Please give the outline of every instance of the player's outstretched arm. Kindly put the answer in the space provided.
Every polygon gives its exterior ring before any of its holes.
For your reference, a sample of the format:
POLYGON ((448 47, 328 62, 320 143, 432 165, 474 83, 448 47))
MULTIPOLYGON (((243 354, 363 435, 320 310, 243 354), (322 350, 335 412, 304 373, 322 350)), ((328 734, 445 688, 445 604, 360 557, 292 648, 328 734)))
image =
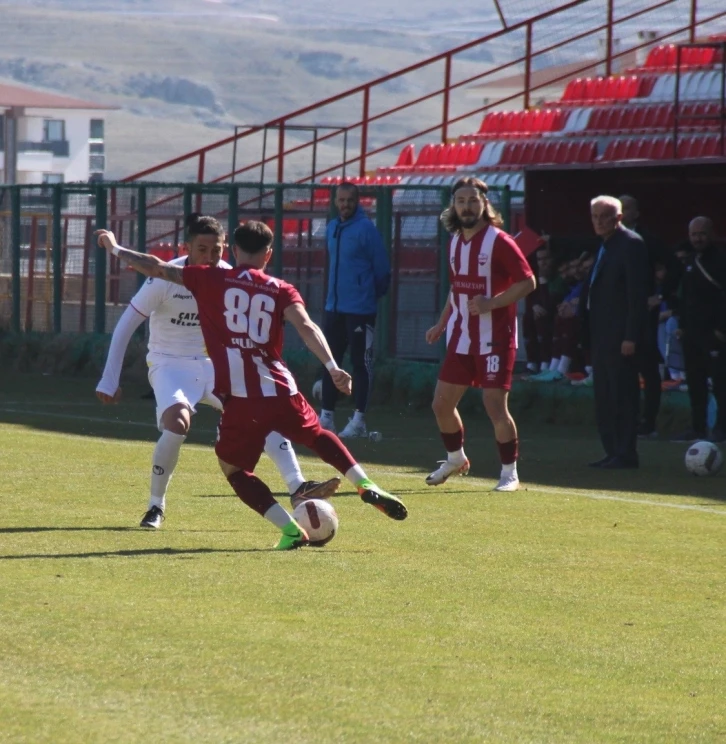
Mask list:
POLYGON ((311 320, 304 306, 299 303, 293 303, 285 309, 284 314, 285 320, 289 321, 295 328, 308 349, 323 363, 330 373, 336 388, 345 394, 350 395, 352 390, 352 383, 350 375, 343 370, 339 369, 322 331, 317 324, 311 320))
POLYGON ((183 286, 183 267, 171 265, 154 256, 124 248, 118 244, 112 231, 98 229, 95 233, 100 246, 127 263, 138 272, 151 277, 164 279, 183 286))
POLYGON ((96 396, 103 404, 114 404, 118 402, 121 396, 121 389, 119 384, 123 361, 128 344, 134 332, 143 322, 146 318, 129 305, 123 313, 116 326, 113 333, 102 377, 96 388, 96 396))

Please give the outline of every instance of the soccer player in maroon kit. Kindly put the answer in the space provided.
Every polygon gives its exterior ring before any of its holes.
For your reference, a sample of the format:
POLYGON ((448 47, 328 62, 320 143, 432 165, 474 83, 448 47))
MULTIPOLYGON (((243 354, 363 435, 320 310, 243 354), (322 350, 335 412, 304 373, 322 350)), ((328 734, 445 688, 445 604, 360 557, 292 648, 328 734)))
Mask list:
POLYGON ((452 205, 441 214, 441 221, 451 234, 448 249, 451 287, 448 300, 437 324, 426 332, 426 341, 432 345, 447 333, 447 350, 439 375, 432 406, 448 457, 425 479, 428 485, 441 485, 452 475, 468 473, 470 465, 463 448, 464 428, 457 406, 468 387, 482 388, 484 408, 493 424, 502 467, 496 491, 516 491, 520 485, 517 471, 518 441, 516 425, 508 409, 508 398, 516 356, 517 342, 516 303, 535 289, 536 283, 530 266, 512 237, 500 229, 502 220, 487 198, 487 185, 479 179, 467 177, 456 182, 452 189, 452 205))
POLYGON ((308 544, 308 535, 275 499, 267 485, 253 474, 263 450, 266 436, 274 430, 296 443, 305 445, 346 476, 358 490, 364 502, 371 504, 393 519, 404 520, 408 512, 401 501, 374 484, 367 476, 335 434, 321 428, 317 415, 300 392, 292 375, 282 360, 283 325, 286 320, 294 326, 309 349, 328 369, 337 388, 344 393, 351 394, 351 378, 345 371, 338 368, 320 328, 309 318, 300 294, 291 284, 266 274, 264 270, 272 255, 273 233, 264 223, 251 221, 235 230, 233 248, 237 266, 231 270, 203 265, 176 267, 156 257, 122 248, 111 231, 97 230, 99 245, 128 263, 140 273, 186 286, 197 300, 201 327, 208 353, 214 366, 215 382, 214 393, 224 405, 215 449, 221 468, 239 499, 283 531, 276 548, 284 551, 308 544))

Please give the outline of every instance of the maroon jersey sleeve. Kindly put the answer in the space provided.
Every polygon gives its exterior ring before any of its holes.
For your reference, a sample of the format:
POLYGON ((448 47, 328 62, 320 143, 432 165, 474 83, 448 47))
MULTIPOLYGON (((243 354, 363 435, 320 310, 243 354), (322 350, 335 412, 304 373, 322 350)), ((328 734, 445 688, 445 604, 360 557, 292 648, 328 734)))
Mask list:
POLYGON ((524 280, 534 275, 529 263, 519 247, 512 237, 501 231, 498 236, 495 245, 496 256, 492 257, 499 263, 502 273, 508 276, 510 280, 513 284, 524 280))
POLYGON ((280 288, 279 299, 279 309, 281 313, 284 313, 285 309, 291 305, 297 303, 305 305, 304 301, 298 290, 292 285, 287 283, 283 283, 280 288))

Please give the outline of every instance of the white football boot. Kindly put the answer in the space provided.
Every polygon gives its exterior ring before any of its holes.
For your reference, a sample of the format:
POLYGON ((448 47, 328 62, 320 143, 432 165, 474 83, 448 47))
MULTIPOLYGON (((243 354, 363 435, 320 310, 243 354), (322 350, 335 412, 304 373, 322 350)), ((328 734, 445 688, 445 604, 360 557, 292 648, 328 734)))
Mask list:
POLYGON ((447 460, 443 461, 439 461, 439 468, 428 475, 425 480, 427 485, 432 486, 436 486, 444 483, 451 475, 467 475, 470 468, 470 463, 467 458, 463 463, 459 464, 452 463, 447 460))
POLYGON ((506 474, 502 473, 499 482, 492 490, 498 492, 513 492, 518 490, 520 484, 516 468, 513 472, 506 474))
POLYGON ((367 438, 368 435, 366 426, 364 422, 356 422, 352 417, 348 422, 348 423, 339 434, 340 439, 351 438, 367 438))

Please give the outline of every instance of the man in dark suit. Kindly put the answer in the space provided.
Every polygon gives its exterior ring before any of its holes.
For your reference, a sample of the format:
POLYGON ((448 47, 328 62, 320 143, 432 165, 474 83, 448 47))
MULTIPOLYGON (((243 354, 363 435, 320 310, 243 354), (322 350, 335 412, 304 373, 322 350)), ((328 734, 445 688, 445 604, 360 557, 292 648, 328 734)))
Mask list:
POLYGON ((588 281, 585 294, 580 301, 591 350, 597 425, 606 456, 590 465, 605 469, 638 468, 637 439, 639 399, 638 354, 642 349, 646 332, 648 286, 648 262, 646 249, 641 236, 622 226, 622 206, 619 200, 610 196, 599 196, 591 201, 591 216, 594 230, 602 243, 588 281))

